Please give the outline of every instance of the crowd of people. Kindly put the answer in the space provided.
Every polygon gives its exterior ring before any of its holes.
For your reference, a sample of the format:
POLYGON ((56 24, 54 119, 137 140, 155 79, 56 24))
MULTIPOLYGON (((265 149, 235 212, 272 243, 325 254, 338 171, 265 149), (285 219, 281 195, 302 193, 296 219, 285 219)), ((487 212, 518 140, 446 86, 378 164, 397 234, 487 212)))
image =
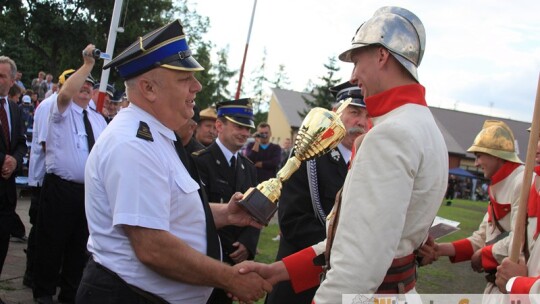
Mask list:
POLYGON ((422 21, 410 11, 397 7, 383 7, 356 30, 351 46, 338 57, 354 65, 350 80, 330 89, 346 136, 327 154, 300 164, 283 186, 278 206, 279 248, 274 264, 254 263, 261 226, 239 203, 248 190, 275 176, 288 158, 296 153, 290 137, 280 145, 272 142, 271 126, 264 121, 256 126, 250 98, 223 101, 201 111, 195 104, 197 93, 204 89, 197 79, 197 72, 204 70, 190 51, 180 19, 142 36, 103 68, 114 68, 125 83, 125 93, 120 93, 111 85, 106 86, 103 108, 98 110, 99 86, 93 76, 95 61, 92 43, 83 48, 80 68, 65 70, 54 84, 53 76, 40 71, 27 90, 13 60, 0 55, 0 168, 0 274, 16 219, 16 176, 23 165, 23 157, 30 151, 28 183, 32 190, 26 271, 23 283, 31 288, 37 303, 52 303, 55 296, 60 303, 232 303, 233 299, 248 304, 267 295, 266 303, 340 303, 344 294, 415 294, 417 264, 427 265, 446 255, 453 262, 470 261, 473 270, 487 273, 486 294, 517 292, 538 292, 540 248, 534 245, 538 231, 539 200, 536 182, 531 192, 526 262, 515 263, 507 259, 524 166, 515 151, 512 131, 501 121, 487 121, 468 151, 476 155, 476 164, 491 182, 488 190, 490 205, 482 223, 471 237, 451 243, 438 243, 429 236, 429 229, 445 196, 453 198, 457 180, 448 177, 448 150, 425 99, 425 88, 420 84, 417 69, 423 58, 426 37, 422 21), (31 146, 27 147, 27 129, 31 129, 31 146))

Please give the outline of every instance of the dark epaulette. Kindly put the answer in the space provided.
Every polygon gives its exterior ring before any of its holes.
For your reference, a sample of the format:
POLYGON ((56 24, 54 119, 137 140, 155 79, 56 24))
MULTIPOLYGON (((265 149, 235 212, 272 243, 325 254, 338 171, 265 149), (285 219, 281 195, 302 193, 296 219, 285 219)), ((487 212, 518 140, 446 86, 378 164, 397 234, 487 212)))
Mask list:
POLYGON ((136 137, 149 141, 153 142, 154 141, 152 135, 152 134, 148 125, 146 122, 140 121, 139 123, 139 127, 136 134, 136 137))
POLYGON ((192 152, 191 156, 192 155, 194 157, 198 157, 205 154, 209 153, 210 151, 209 147, 207 147, 198 151, 192 152))

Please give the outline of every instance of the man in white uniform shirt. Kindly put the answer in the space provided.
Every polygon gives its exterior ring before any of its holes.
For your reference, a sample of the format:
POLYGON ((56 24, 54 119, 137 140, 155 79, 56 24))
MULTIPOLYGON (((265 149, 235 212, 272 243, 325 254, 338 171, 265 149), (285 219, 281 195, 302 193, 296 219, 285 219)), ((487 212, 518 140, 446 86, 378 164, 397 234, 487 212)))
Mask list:
POLYGON ((56 287, 59 281, 60 291, 58 298, 59 302, 73 302, 87 260, 86 247, 88 232, 84 209, 84 170, 86 161, 94 143, 106 126, 103 116, 88 107, 94 82, 90 74, 96 60, 90 55, 95 47, 90 44, 83 51, 83 65, 67 79, 58 94, 57 99, 51 106, 47 137, 46 170, 40 201, 37 229, 37 245, 35 254, 33 295, 39 303, 52 303, 52 298, 56 293, 56 287))
POLYGON ((229 204, 208 204, 202 199, 198 182, 190 175, 175 148, 175 130, 181 129, 193 115, 194 100, 201 87, 194 72, 204 70, 191 55, 181 23, 177 20, 140 38, 103 68, 115 67, 124 80, 130 104, 113 119, 96 144, 88 159, 85 175, 86 209, 89 231, 88 249, 92 256, 86 267, 76 299, 79 304, 96 303, 174 303, 205 304, 214 286, 229 291, 243 301, 249 302, 261 297, 272 287, 258 275, 242 276, 237 269, 220 262, 220 245, 215 229, 228 225, 255 225, 253 220, 237 206, 240 194, 234 195, 229 204))

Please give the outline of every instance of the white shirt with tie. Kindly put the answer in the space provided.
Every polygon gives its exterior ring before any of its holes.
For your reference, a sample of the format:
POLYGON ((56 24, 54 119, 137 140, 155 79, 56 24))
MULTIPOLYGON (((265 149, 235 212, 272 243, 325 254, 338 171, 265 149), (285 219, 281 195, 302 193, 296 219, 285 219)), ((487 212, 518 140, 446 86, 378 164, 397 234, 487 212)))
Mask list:
MULTIPOLYGON (((47 173, 52 173, 66 180, 78 183, 84 183, 84 172, 85 166, 89 153, 87 137, 83 120, 83 108, 72 102, 64 112, 60 114, 57 102, 52 104, 52 111, 49 121, 47 137, 46 170, 47 173)), ((96 140, 107 125, 102 115, 88 107, 87 108, 88 117, 96 140)))

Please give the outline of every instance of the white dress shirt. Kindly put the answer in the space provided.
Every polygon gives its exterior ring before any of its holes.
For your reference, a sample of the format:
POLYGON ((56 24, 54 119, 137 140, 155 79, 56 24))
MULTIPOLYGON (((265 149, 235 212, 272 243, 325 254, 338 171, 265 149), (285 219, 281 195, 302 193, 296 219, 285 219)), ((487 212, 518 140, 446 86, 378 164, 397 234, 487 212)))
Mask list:
POLYGON ((140 262, 123 230, 122 225, 136 226, 167 231, 201 253, 206 254, 207 245, 205 212, 198 192, 199 186, 192 178, 180 160, 173 143, 175 139, 174 132, 166 127, 152 116, 135 105, 131 105, 118 114, 97 141, 88 159, 85 175, 85 201, 89 232, 88 248, 95 261, 115 272, 128 283, 159 296, 171 303, 205 304, 213 288, 205 286, 196 286, 172 280, 160 275, 140 262), (147 124, 152 140, 138 137, 141 121, 147 124))
MULTIPOLYGON (((64 112, 60 114, 57 102, 52 104, 52 110, 49 122, 47 138, 46 169, 46 173, 52 173, 66 180, 78 183, 84 183, 84 169, 89 152, 87 138, 83 120, 83 108, 72 102, 64 112)), ((100 135, 107 125, 102 115, 87 107, 88 117, 96 140, 100 135)))
POLYGON ((46 142, 46 139, 48 127, 48 122, 52 104, 56 102, 57 96, 56 92, 48 98, 42 101, 37 108, 34 115, 33 132, 30 154, 30 159, 28 173, 28 185, 31 186, 38 187, 42 185, 45 172, 45 151, 43 151, 42 144, 46 142))

